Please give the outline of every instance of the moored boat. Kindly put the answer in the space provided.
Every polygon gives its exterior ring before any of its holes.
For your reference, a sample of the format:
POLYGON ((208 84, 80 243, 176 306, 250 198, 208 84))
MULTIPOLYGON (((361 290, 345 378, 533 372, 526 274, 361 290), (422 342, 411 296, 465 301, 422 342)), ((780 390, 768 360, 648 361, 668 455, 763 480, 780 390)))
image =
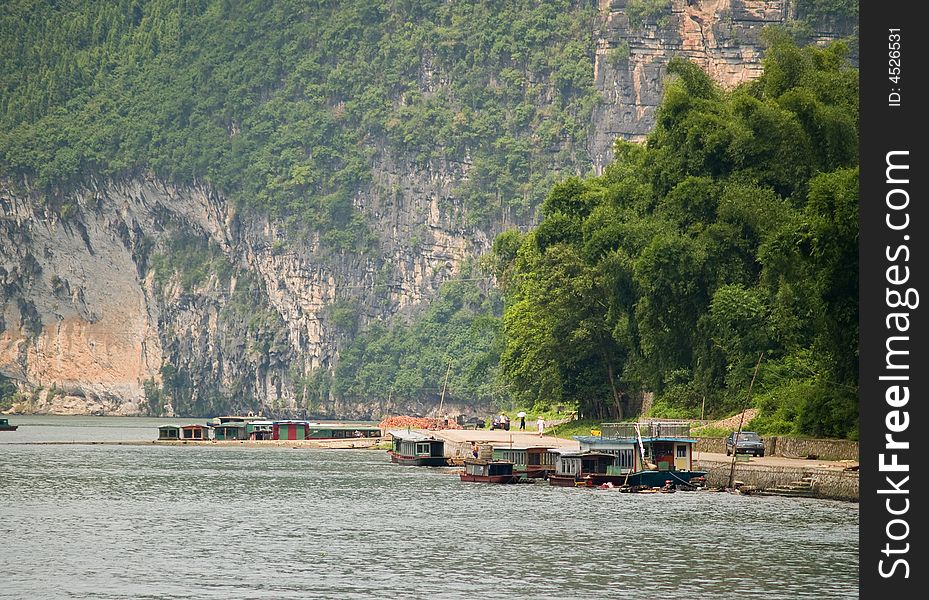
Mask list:
POLYGON ((515 447, 508 446, 494 446, 493 451, 493 459, 513 462, 513 474, 522 479, 546 479, 555 469, 555 464, 558 454, 552 447, 544 446, 515 447))
POLYGON ((560 454, 554 475, 549 476, 550 485, 599 486, 607 483, 628 488, 691 489, 704 485, 706 472, 693 469, 693 447, 697 440, 690 437, 689 423, 665 422, 645 422, 641 423, 603 423, 598 436, 574 436, 580 443, 580 453, 560 454))
POLYGON ((393 463, 406 466, 447 466, 448 462, 444 452, 444 441, 419 432, 403 430, 392 430, 388 433, 392 439, 392 445, 388 453, 393 463))
POLYGON ((550 486, 571 487, 590 487, 607 482, 601 477, 615 461, 615 456, 606 453, 591 451, 580 452, 562 453, 558 455, 555 471, 547 476, 550 486))
POLYGON ((499 460, 465 460, 464 469, 459 473, 461 481, 466 482, 477 482, 503 484, 516 483, 519 477, 514 473, 514 466, 512 462, 499 460))
POLYGON ((8 418, 0 418, 0 431, 15 431, 18 429, 18 425, 10 425, 8 418))

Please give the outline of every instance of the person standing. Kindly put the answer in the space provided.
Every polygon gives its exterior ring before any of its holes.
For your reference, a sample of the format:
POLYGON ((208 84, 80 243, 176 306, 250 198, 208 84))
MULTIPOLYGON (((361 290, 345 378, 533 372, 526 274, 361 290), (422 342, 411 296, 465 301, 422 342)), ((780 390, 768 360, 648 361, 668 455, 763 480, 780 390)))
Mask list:
POLYGON ((521 415, 520 418, 520 422, 519 429, 521 430, 526 430, 525 415, 521 415))
POLYGON ((543 417, 539 416, 537 421, 537 425, 539 437, 543 436, 545 422, 543 417))

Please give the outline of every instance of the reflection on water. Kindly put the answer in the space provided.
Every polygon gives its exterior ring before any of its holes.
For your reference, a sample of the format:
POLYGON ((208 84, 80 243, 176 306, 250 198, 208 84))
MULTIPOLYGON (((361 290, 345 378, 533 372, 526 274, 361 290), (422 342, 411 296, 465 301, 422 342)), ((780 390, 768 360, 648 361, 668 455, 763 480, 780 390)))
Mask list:
MULTIPOLYGON (((857 598, 858 505, 816 500, 734 496, 720 493, 624 494, 611 490, 575 490, 542 485, 495 486, 461 483, 452 470, 392 466, 382 451, 198 446, 193 447, 0 444, 0 533, 4 541, 0 564, 5 579, 0 598, 48 597, 103 598, 501 598, 683 598, 763 595, 768 598, 857 598)), ((66 439, 151 439, 159 420, 127 419, 103 435, 93 418, 74 420, 66 439)))

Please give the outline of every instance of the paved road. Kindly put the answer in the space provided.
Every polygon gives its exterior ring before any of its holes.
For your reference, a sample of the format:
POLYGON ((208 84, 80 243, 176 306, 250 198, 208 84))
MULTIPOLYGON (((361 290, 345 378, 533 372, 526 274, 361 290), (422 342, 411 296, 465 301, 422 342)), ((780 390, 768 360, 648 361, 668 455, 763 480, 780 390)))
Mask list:
MULTIPOLYGON (((752 464, 756 465, 777 466, 807 468, 822 468, 836 470, 840 471, 851 465, 858 465, 854 462, 844 461, 834 461, 814 460, 795 458, 790 458, 779 456, 766 456, 764 457, 750 457, 747 462, 738 462, 737 465, 752 464)), ((722 453, 699 452, 695 452, 694 460, 698 460, 730 464, 732 460, 732 456, 728 456, 722 453)))

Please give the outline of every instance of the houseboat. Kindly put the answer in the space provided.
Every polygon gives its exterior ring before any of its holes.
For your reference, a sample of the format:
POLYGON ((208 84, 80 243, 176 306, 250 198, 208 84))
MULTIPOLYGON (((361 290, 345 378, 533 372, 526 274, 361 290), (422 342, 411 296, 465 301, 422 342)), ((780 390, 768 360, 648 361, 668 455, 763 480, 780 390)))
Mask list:
POLYGON ((297 420, 282 420, 278 421, 274 421, 272 425, 272 440, 303 440, 307 439, 307 435, 310 425, 307 421, 297 420))
POLYGON ((181 426, 177 425, 172 425, 163 425, 158 427, 158 441, 178 441, 181 437, 181 426))
POLYGON ((493 446, 493 460, 501 460, 513 462, 513 471, 516 476, 523 479, 544 479, 555 470, 555 463, 559 454, 553 451, 553 447, 543 446, 520 447, 502 446, 493 446))
POLYGON ((246 430, 247 426, 247 422, 233 421, 229 421, 218 425, 213 426, 213 438, 218 441, 227 441, 244 440, 247 436, 246 430))
POLYGON ((706 472, 693 469, 693 449, 696 439, 690 437, 690 423, 649 421, 642 423, 602 423, 599 436, 574 436, 580 444, 580 455, 587 455, 592 458, 586 461, 567 461, 569 455, 562 455, 560 459, 566 462, 555 471, 560 475, 572 475, 565 469, 581 468, 575 475, 594 485, 609 483, 614 485, 662 487, 670 481, 672 485, 698 486, 704 484, 706 472), (613 457, 611 462, 607 458, 592 460, 593 455, 613 457))
POLYGON ((607 474, 615 464, 616 456, 607 453, 590 451, 558 453, 555 470, 547 476, 550 486, 573 487, 598 485, 605 482, 609 476, 607 474))
POLYGON ((310 423, 306 439, 319 440, 358 438, 377 438, 381 437, 381 431, 379 427, 375 426, 352 425, 348 424, 332 423, 310 423))
POLYGON ((518 477, 514 472, 514 465, 512 462, 499 460, 470 460, 465 460, 463 471, 459 473, 461 481, 466 482, 476 482, 506 484, 517 482, 518 477))
POLYGON ((206 425, 196 424, 189 425, 185 425, 181 427, 181 441, 207 441, 210 437, 210 427, 206 425))
POLYGON ((18 429, 18 425, 10 425, 8 418, 0 418, 0 431, 15 431, 18 429))
POLYGON ((388 433, 392 439, 392 447, 388 452, 392 462, 400 465, 423 466, 447 466, 448 462, 444 450, 444 441, 421 433, 407 430, 392 430, 388 433))
POLYGON ((271 440, 273 437, 273 421, 265 420, 254 420, 245 422, 246 430, 246 438, 249 440, 271 440))

